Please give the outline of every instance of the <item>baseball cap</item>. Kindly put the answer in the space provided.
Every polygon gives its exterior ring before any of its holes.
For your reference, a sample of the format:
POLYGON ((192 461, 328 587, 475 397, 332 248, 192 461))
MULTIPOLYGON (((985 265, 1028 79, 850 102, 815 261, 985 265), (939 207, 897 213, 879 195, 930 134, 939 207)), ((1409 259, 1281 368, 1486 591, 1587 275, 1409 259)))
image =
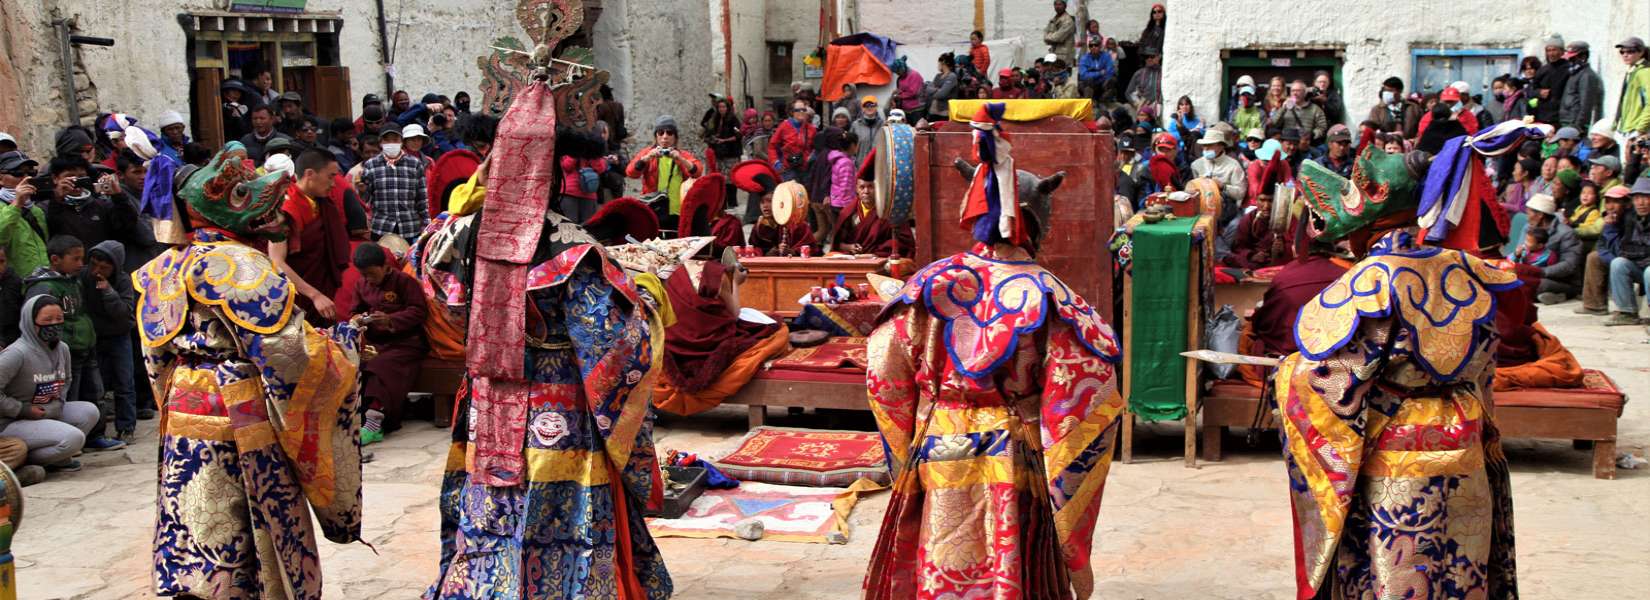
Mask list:
POLYGON ((381 120, 385 117, 385 113, 382 104, 370 104, 365 107, 362 112, 362 117, 363 121, 377 121, 381 120))
POLYGON ((1630 195, 1650 195, 1650 176, 1641 176, 1634 184, 1630 191, 1630 195))
POLYGON ((288 138, 278 136, 271 139, 264 144, 264 149, 266 154, 272 154, 280 150, 292 151, 295 148, 288 138))
POLYGON ((301 95, 298 93, 293 91, 289 91, 281 94, 278 98, 277 102, 293 102, 302 104, 303 100, 301 95))
POLYGON ((1572 58, 1584 52, 1590 52, 1590 45, 1584 41, 1578 40, 1569 43, 1566 47, 1566 51, 1562 56, 1567 59, 1572 58))
POLYGON ((861 106, 868 105, 875 105, 878 103, 877 98, 873 95, 866 95, 861 98, 860 103, 861 106))
POLYGON ((0 154, 0 172, 11 172, 22 168, 24 165, 31 164, 38 166, 38 162, 26 156, 23 152, 14 150, 0 154))
POLYGON ((402 130, 401 133, 403 139, 414 137, 428 137, 425 132, 423 127, 418 124, 414 123, 406 125, 402 130))
POLYGON ((0 132, 0 143, 9 143, 16 147, 16 141, 14 137, 10 134, 5 132, 0 132))
POLYGON ((1630 190, 1627 186, 1619 184, 1611 187, 1603 193, 1603 197, 1619 199, 1626 198, 1631 194, 1630 190))
POLYGON ((1608 169, 1613 173, 1620 172, 1622 166, 1620 159, 1612 155, 1604 155, 1591 158, 1589 164, 1602 166, 1608 169))
POLYGON ((362 106, 375 105, 381 105, 382 103, 381 97, 376 94, 371 93, 364 95, 362 102, 362 106))
POLYGON ((1633 36, 1627 38, 1614 47, 1633 51, 1644 51, 1646 47, 1644 40, 1638 36, 1633 36))
POLYGON ((1556 131, 1555 138, 1557 140, 1575 140, 1579 141, 1581 137, 1580 133, 1575 127, 1565 126, 1556 131))
POLYGON ((1253 139, 1264 140, 1265 138, 1264 131, 1260 128, 1251 128, 1247 133, 1245 137, 1247 139, 1253 139))
POLYGON ((1441 91, 1439 97, 1439 101, 1453 101, 1457 102, 1461 101, 1461 91, 1452 86, 1446 86, 1441 91))
POLYGON ((1297 128, 1290 127, 1292 128, 1284 128, 1279 136, 1280 141, 1298 141, 1302 140, 1302 132, 1297 128))
POLYGON ((1044 63, 1053 63, 1060 59, 1055 53, 1049 53, 1043 57, 1044 63))
POLYGON ((1332 142, 1350 142, 1351 138, 1350 131, 1345 125, 1337 124, 1328 131, 1327 136, 1327 141, 1332 142))

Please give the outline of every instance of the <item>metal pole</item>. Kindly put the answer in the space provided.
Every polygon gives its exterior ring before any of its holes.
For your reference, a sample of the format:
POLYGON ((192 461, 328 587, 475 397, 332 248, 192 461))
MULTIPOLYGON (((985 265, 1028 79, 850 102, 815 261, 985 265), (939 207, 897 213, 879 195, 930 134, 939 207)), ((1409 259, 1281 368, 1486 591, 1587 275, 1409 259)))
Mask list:
POLYGON ((68 126, 76 126, 80 124, 80 114, 73 71, 73 59, 69 25, 67 19, 57 19, 52 22, 57 34, 59 51, 61 84, 68 126))

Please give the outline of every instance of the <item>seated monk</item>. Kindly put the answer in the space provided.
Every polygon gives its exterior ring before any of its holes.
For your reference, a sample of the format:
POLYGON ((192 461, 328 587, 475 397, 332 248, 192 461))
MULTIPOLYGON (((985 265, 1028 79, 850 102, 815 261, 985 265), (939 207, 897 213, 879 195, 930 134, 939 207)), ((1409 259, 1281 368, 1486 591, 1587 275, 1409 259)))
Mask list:
MULTIPOLYGON (((771 166, 760 161, 752 160, 737 164, 731 172, 735 186, 749 193, 758 200, 761 210, 761 216, 750 233, 748 244, 757 248, 766 256, 796 256, 801 248, 807 246, 818 247, 813 228, 809 225, 804 215, 798 214, 792 215, 786 225, 780 226, 774 216, 772 204, 774 192, 779 185, 778 175, 771 166)), ((806 194, 798 189, 800 203, 806 205, 806 194)), ((786 182, 788 186, 801 187, 791 182, 786 182)))
POLYGON ((789 350, 789 329, 780 323, 759 324, 741 320, 737 291, 743 268, 726 266, 723 262, 690 260, 675 270, 665 282, 665 291, 677 320, 665 330, 665 350, 662 357, 662 375, 655 378, 653 402, 659 410, 680 415, 691 415, 713 408, 743 388, 767 360, 789 350))
POLYGON ((427 314, 426 300, 418 281, 390 265, 388 252, 377 244, 369 242, 357 247, 351 262, 362 273, 355 285, 356 304, 350 309, 350 315, 359 316, 366 331, 366 340, 377 352, 376 356, 362 365, 362 397, 369 409, 364 442, 400 429, 406 399, 418 377, 421 364, 427 348, 423 331, 427 314), (380 421, 374 429, 374 416, 380 421))
MULTIPOLYGON (((1534 297, 1538 286, 1527 284, 1520 287, 1496 293, 1496 326, 1501 338, 1496 351, 1496 365, 1494 389, 1498 391, 1525 388, 1555 388, 1578 387, 1583 384, 1583 372, 1578 360, 1562 343, 1538 322, 1538 311, 1534 297)), ((1508 261, 1501 266, 1517 266, 1508 261)))
POLYGON ((866 156, 858 172, 855 201, 843 207, 838 214, 832 245, 834 250, 850 254, 871 254, 881 257, 909 256, 915 249, 914 233, 909 225, 896 226, 875 212, 875 169, 876 151, 872 150, 866 156))
MULTIPOLYGON (((1295 322, 1302 307, 1347 271, 1353 265, 1350 261, 1333 255, 1333 248, 1314 242, 1306 255, 1287 264, 1276 274, 1240 338, 1239 353, 1247 355, 1281 357, 1298 351, 1294 334, 1295 322)), ((1245 364, 1239 368, 1245 381, 1257 387, 1262 387, 1266 373, 1264 368, 1245 364)))
POLYGON ((1252 208, 1239 217, 1231 250, 1224 261, 1227 266, 1249 270, 1255 270, 1287 263, 1291 258, 1289 249, 1284 238, 1270 228, 1272 197, 1271 193, 1263 193, 1255 198, 1252 208))
POLYGON ((725 177, 720 174, 709 174, 690 181, 684 188, 678 225, 678 237, 712 237, 711 254, 719 257, 723 249, 745 246, 743 225, 738 218, 725 212, 725 177))

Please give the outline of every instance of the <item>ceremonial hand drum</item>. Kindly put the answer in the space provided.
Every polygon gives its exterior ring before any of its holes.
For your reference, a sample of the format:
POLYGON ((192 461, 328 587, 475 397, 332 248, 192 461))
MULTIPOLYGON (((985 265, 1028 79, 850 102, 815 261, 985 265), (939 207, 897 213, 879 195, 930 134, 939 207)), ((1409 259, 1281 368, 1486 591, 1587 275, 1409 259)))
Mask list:
POLYGON ((876 160, 875 169, 876 182, 875 191, 875 207, 878 214, 894 224, 901 224, 910 218, 914 194, 914 130, 910 125, 892 123, 885 125, 875 141, 876 160))
POLYGON ((801 213, 806 207, 808 202, 806 189, 800 184, 793 181, 780 183, 773 192, 772 211, 774 220, 782 226, 802 217, 801 213))

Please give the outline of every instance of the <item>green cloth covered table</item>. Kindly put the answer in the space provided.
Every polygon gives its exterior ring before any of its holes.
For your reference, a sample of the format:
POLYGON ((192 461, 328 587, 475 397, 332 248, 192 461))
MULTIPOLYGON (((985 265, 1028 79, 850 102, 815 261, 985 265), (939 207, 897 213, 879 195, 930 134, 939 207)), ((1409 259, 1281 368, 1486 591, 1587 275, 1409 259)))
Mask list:
POLYGON ((1180 218, 1156 223, 1139 223, 1133 231, 1131 310, 1128 331, 1130 369, 1127 375, 1130 383, 1129 408, 1138 417, 1147 421, 1176 420, 1187 417, 1185 369, 1186 359, 1179 354, 1187 350, 1188 281, 1192 246, 1192 231, 1198 220, 1194 218, 1180 218))

